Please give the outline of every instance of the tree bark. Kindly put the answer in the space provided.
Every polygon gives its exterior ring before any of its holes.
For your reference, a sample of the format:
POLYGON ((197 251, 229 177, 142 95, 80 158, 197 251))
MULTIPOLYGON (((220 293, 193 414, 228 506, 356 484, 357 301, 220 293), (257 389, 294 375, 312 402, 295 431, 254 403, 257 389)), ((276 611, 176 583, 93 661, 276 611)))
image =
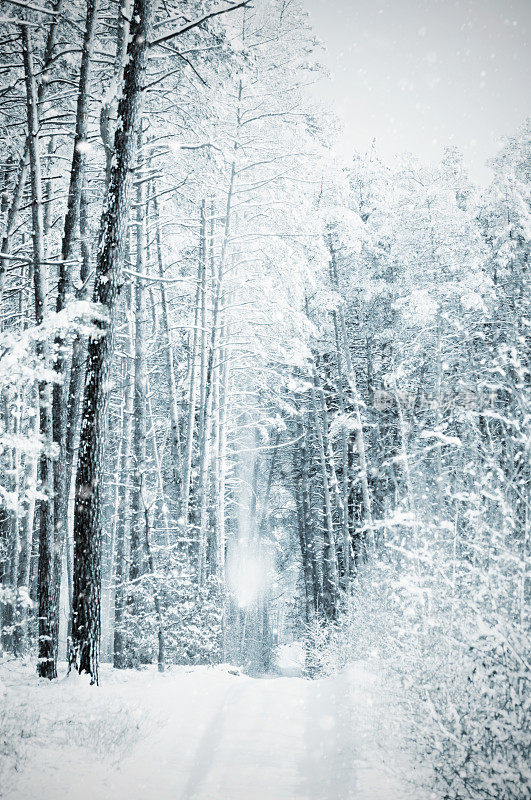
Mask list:
POLYGON ((150 538, 149 508, 144 508, 145 518, 145 526, 144 530, 145 536, 145 545, 148 567, 152 580, 152 584, 153 598, 157 623, 158 655, 157 661, 158 671, 163 673, 165 666, 165 646, 164 623, 159 595, 156 583, 156 578, 150 538))
POLYGON ((128 313, 129 318, 127 339, 128 343, 128 351, 124 360, 125 375, 124 376, 125 388, 123 404, 122 441, 122 455, 120 472, 117 511, 115 590, 113 664, 115 668, 122 669, 126 667, 125 648, 124 619, 127 573, 127 554, 130 532, 130 488, 132 455, 131 450, 133 418, 134 380, 133 366, 134 362, 132 322, 128 313))
MULTIPOLYGON (((22 483, 23 491, 23 498, 21 508, 20 535, 20 554, 18 568, 18 592, 25 591, 29 597, 30 587, 30 570, 37 483, 37 474, 38 460, 33 454, 27 453, 25 461, 22 483)), ((24 602, 20 604, 16 646, 18 652, 23 652, 27 643, 27 606, 24 602)), ((38 431, 38 414, 35 414, 31 422, 31 434, 36 435, 38 431)))
MULTIPOLYGON (((40 381, 39 387, 40 430, 43 441, 43 450, 40 460, 40 486, 45 498, 41 499, 39 505, 40 532, 39 537, 38 590, 39 635, 38 640, 38 672, 41 677, 56 678, 59 586, 54 585, 53 560, 53 533, 54 529, 53 500, 53 462, 51 456, 53 435, 50 386, 44 381, 40 381)), ((39 137, 38 100, 34 70, 32 44, 28 26, 21 25, 26 92, 32 203, 33 273, 35 304, 35 317, 37 325, 41 325, 46 314, 47 286, 46 268, 44 264, 44 235, 42 201, 42 180, 39 137)), ((38 352, 45 365, 47 359, 45 343, 38 343, 38 352)))
MULTIPOLYGON (((81 64, 76 113, 76 122, 67 206, 59 267, 56 312, 60 313, 67 305, 72 289, 72 259, 75 254, 75 241, 80 223, 80 209, 86 169, 86 151, 84 146, 87 142, 88 128, 90 76, 95 44, 99 0, 88 0, 81 64)), ((60 586, 61 580, 64 542, 68 532, 68 504, 70 489, 71 473, 68 467, 67 431, 69 422, 68 406, 67 355, 67 340, 59 333, 55 338, 55 359, 54 368, 58 379, 53 387, 53 434, 58 453, 54 466, 54 582, 60 586)))
POLYGON ((148 44, 157 0, 135 0, 128 49, 128 60, 124 72, 124 91, 118 107, 118 124, 116 128, 114 154, 106 207, 102 216, 93 300, 101 306, 105 316, 96 321, 100 335, 92 335, 89 340, 76 485, 74 528, 74 582, 70 663, 77 671, 89 673, 93 682, 98 682, 101 588, 102 490, 110 370, 114 350, 116 305, 122 278, 127 223, 132 187, 132 175, 135 164, 136 142, 143 105, 143 85, 146 69, 148 44))
MULTIPOLYGON (((370 538, 371 544, 374 544, 374 529, 371 499, 368 480, 368 473, 365 443, 361 413, 361 406, 355 371, 353 366, 348 339, 344 313, 342 308, 336 313, 343 347, 347 377, 349 385, 356 423, 355 437, 360 465, 359 475, 363 499, 365 526, 370 538)), ((332 262, 332 274, 336 288, 338 288, 338 278, 335 252, 330 242, 330 250, 332 262)))
MULTIPOLYGON (((146 228, 145 221, 146 203, 145 182, 143 181, 142 164, 139 159, 137 173, 138 183, 136 199, 137 208, 136 223, 136 270, 135 303, 134 386, 133 413, 133 456, 134 474, 131 501, 131 545, 129 579, 134 584, 143 572, 142 562, 144 530, 144 486, 146 467, 146 412, 147 366, 145 347, 146 309, 145 282, 143 278, 146 268, 146 228)), ((139 150, 141 147, 141 137, 139 133, 139 150)))
MULTIPOLYGON (((175 486, 180 486, 182 478, 182 466, 177 389, 175 371, 175 362, 172 338, 168 300, 164 283, 162 281, 160 286, 162 310, 163 327, 166 340, 167 354, 167 379, 170 403, 171 443, 170 449, 175 486)), ((156 248, 159 273, 160 277, 164 278, 164 263, 162 249, 162 241, 158 203, 156 196, 153 196, 153 204, 156 233, 156 248)))
POLYGON ((311 397, 315 429, 316 433, 323 492, 324 524, 323 573, 323 605, 326 615, 330 618, 334 618, 337 610, 337 602, 339 590, 339 584, 332 507, 332 501, 330 489, 329 470, 327 459, 328 447, 327 442, 328 436, 326 419, 321 418, 317 397, 320 390, 316 371, 314 371, 313 384, 311 390, 311 397))
POLYGON ((199 339, 200 301, 204 254, 204 234, 203 225, 201 222, 199 247, 198 274, 195 298, 194 321, 190 359, 190 380, 188 396, 188 413, 186 431, 186 441, 182 483, 183 483, 181 509, 182 528, 186 531, 189 517, 190 483, 194 436, 197 396, 197 378, 198 360, 197 355, 199 339))

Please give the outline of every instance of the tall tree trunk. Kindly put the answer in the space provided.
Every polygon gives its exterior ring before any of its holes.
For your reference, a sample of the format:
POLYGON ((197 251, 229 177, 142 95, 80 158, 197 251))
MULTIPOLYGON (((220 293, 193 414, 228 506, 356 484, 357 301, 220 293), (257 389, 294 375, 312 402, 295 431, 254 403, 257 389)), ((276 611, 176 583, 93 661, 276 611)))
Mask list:
MULTIPOLYGON (((216 453, 217 471, 216 510, 217 560, 217 573, 220 584, 223 590, 225 582, 226 519, 225 501, 227 462, 227 415, 229 398, 230 354, 230 326, 227 316, 227 308, 222 308, 222 322, 220 330, 219 366, 218 433, 218 449, 216 453)), ((229 302, 229 297, 225 301, 226 306, 229 302)))
POLYGON ((149 377, 148 373, 147 380, 147 406, 149 417, 149 427, 151 431, 153 455, 154 460, 162 519, 164 527, 164 535, 166 547, 169 548, 171 544, 170 533, 170 522, 169 511, 165 499, 165 495, 161 460, 157 438, 157 434, 151 400, 151 391, 149 377))
MULTIPOLYGON (((146 437, 147 433, 146 416, 147 370, 145 330, 146 332, 146 298, 144 277, 146 270, 146 227, 145 223, 146 203, 146 187, 142 167, 142 158, 140 154, 136 177, 138 182, 136 197, 137 210, 136 219, 136 264, 135 309, 134 380, 133 418, 133 486, 131 500, 131 537, 129 578, 132 585, 132 594, 135 595, 135 584, 143 573, 143 557, 145 489, 144 483, 146 478, 146 437)), ((140 153, 142 142, 140 133, 138 139, 140 153)))
POLYGON ((12 238, 17 226, 18 215, 27 179, 29 164, 29 138, 26 142, 24 152, 20 159, 17 171, 17 174, 12 194, 11 204, 8 211, 5 229, 0 249, 0 305, 3 300, 4 281, 6 268, 9 259, 1 257, 9 255, 12 242, 12 238))
MULTIPOLYGON (((104 205, 107 199, 114 148, 114 140, 116 119, 113 119, 118 88, 122 83, 129 35, 131 10, 132 4, 131 0, 126 0, 123 4, 119 2, 118 19, 118 29, 112 86, 103 100, 100 115, 100 128, 106 152, 106 165, 104 205)), ((85 338, 76 331, 73 339, 70 372, 70 378, 67 397, 66 449, 67 455, 68 487, 70 488, 74 471, 75 443, 77 432, 80 400, 83 386, 85 359, 85 338)), ((87 182, 85 173, 85 184, 81 189, 79 209, 80 240, 82 259, 80 271, 80 280, 81 288, 77 295, 80 300, 89 296, 89 282, 91 251, 89 236, 87 182)), ((96 20, 97 12, 95 8, 92 17, 96 20)))
POLYGON ((341 415, 341 470, 342 476, 340 493, 341 497, 342 530, 343 538, 343 578, 344 588, 348 590, 351 572, 351 546, 349 521, 350 470, 348 448, 348 431, 346 415, 346 408, 343 387, 343 365, 337 317, 337 312, 333 311, 333 315, 338 376, 338 391, 339 407, 341 415))
POLYGON ((339 584, 333 520, 331 491, 330 490, 329 465, 327 459, 329 449, 327 445, 328 435, 326 419, 323 419, 320 413, 317 395, 321 391, 318 382, 317 373, 315 370, 311 394, 311 398, 321 474, 323 494, 324 524, 323 573, 323 604, 325 613, 330 619, 336 615, 339 589, 339 584))
MULTIPOLYGON (((208 542, 206 529, 207 519, 207 507, 208 477, 206 472, 209 468, 210 436, 211 428, 218 414, 219 400, 218 380, 219 376, 219 354, 218 350, 219 332, 219 321, 224 271, 224 261, 228 238, 228 224, 227 220, 222 248, 216 271, 215 266, 214 241, 214 207, 213 202, 211 206, 210 239, 210 260, 213 289, 213 302, 210 339, 206 380, 205 415, 205 422, 201 444, 200 474, 201 478, 200 535, 200 548, 199 569, 200 583, 202 582, 208 548, 212 555, 211 564, 215 565, 219 551, 215 526, 210 542, 208 542)), ((232 176, 227 205, 227 217, 230 217, 230 208, 234 176, 232 176)), ((214 474, 214 490, 219 490, 214 474)), ((216 432, 216 445, 219 446, 218 437, 216 432)), ((217 457, 217 450, 214 448, 214 456, 217 457)))
POLYGON ((322 563, 320 559, 316 539, 316 527, 313 523, 312 514, 309 468, 309 460, 307 434, 307 428, 303 418, 300 425, 300 454, 301 476, 301 508, 303 515, 304 528, 306 532, 306 545, 312 568, 312 580, 314 608, 316 612, 322 609, 322 598, 323 578, 322 563))
MULTIPOLYGON (((160 287, 163 324, 167 350, 167 381, 169 393, 170 405, 171 440, 170 450, 175 484, 179 485, 182 479, 182 466, 177 389, 175 371, 175 363, 170 320, 168 299, 164 283, 162 280, 160 287)), ((155 194, 153 198, 153 204, 155 223, 156 247, 159 274, 162 279, 164 278, 164 263, 162 249, 162 240, 158 202, 155 194)))
MULTIPOLYGON (((53 434, 50 385, 42 380, 39 385, 40 430, 43 441, 43 452, 40 459, 40 487, 44 495, 39 504, 40 533, 39 538, 38 591, 39 638, 37 671, 41 677, 56 678, 59 586, 54 585, 53 560, 54 548, 53 534, 54 530, 53 499, 53 462, 51 457, 53 434)), ((28 26, 21 26, 27 103, 27 115, 32 198, 33 272, 35 303, 35 316, 38 326, 42 323, 46 314, 47 284, 46 268, 44 264, 44 242, 41 165, 39 139, 38 101, 34 71, 32 45, 28 26)), ((45 364, 47 359, 44 342, 38 345, 40 356, 45 364)))
POLYGON ((209 294, 208 273, 209 263, 207 245, 206 201, 203 199, 201 207, 201 228, 202 250, 202 267, 200 279, 200 329, 199 334, 200 350, 199 417, 198 438, 201 443, 204 437, 204 429, 206 417, 207 391, 208 351, 207 349, 208 333, 207 327, 208 321, 208 298, 209 294))
MULTIPOLYGON (((76 110, 76 121, 67 205, 59 269, 56 312, 61 312, 67 305, 72 289, 72 259, 75 254, 75 241, 79 226, 81 199, 85 179, 86 149, 88 130, 90 75, 95 43, 99 0, 88 0, 76 110)), ((55 360, 54 367, 58 379, 53 387, 53 433, 58 452, 54 465, 54 582, 60 586, 61 582, 64 543, 68 532, 68 504, 70 491, 71 473, 68 466, 67 431, 69 420, 68 409, 67 340, 59 333, 55 338, 55 360)))
POLYGON ((147 559, 147 563, 152 582, 152 586, 153 598, 157 623, 158 653, 157 663, 159 672, 163 672, 165 667, 165 647, 164 624, 160 599, 156 583, 155 569, 150 538, 150 531, 149 510, 146 506, 144 510, 145 516, 145 525, 144 529, 145 539, 144 543, 147 559))
POLYGON ((114 623, 113 662, 115 668, 125 668, 126 664, 125 649, 124 620, 127 574, 127 554, 129 542, 131 517, 130 505, 131 455, 132 430, 133 426, 134 374, 133 332, 130 314, 125 314, 129 318, 127 339, 128 343, 127 353, 124 360, 124 376, 125 390, 123 402, 122 443, 122 453, 117 510, 115 592, 114 623))
POLYGON ((210 353, 206 385, 205 407, 203 415, 203 422, 201 434, 198 472, 199 470, 199 496, 198 500, 199 526, 198 582, 200 586, 204 583, 206 577, 207 557, 207 547, 208 543, 207 534, 208 514, 207 514, 210 465, 212 410, 213 395, 212 390, 212 377, 211 361, 214 354, 210 353))
MULTIPOLYGON (((69 383, 68 387, 67 398, 66 450, 67 483, 69 490, 72 484, 75 464, 75 448, 78 430, 79 412, 83 384, 85 365, 85 345, 83 335, 76 331, 73 342, 71 357, 69 383)), ((89 282, 91 255, 91 248, 89 240, 90 233, 88 218, 88 208, 87 185, 86 180, 80 199, 80 230, 81 258, 80 277, 81 288, 77 295, 79 299, 86 299, 89 295, 89 282)))
MULTIPOLYGON (((38 459, 31 453, 27 453, 25 458, 24 471, 22 482, 22 496, 20 528, 20 549, 18 581, 19 595, 22 591, 27 595, 26 600, 30 592, 30 575, 32 543, 37 483, 37 473, 38 459)), ((23 652, 26 647, 27 639, 27 602, 20 602, 18 625, 16 631, 16 648, 18 652, 23 652)), ((34 414, 31 421, 31 435, 37 435, 39 422, 38 414, 34 414)), ((34 405, 36 400, 32 391, 30 402, 34 405)))
POLYGON ((314 595, 314 588, 312 570, 312 563, 311 554, 308 545, 308 532, 306 522, 306 510, 304 506, 302 486, 302 476, 301 453, 300 447, 296 444, 293 449, 293 480, 298 529, 304 582, 305 596, 305 617, 306 623, 310 622, 314 610, 316 610, 316 603, 317 599, 314 595))
MULTIPOLYGON (((343 347, 347 377, 356 420, 355 437, 360 465, 359 476, 363 498, 365 526, 370 538, 371 544, 374 544, 374 528, 372 512, 371 496, 369 488, 366 450, 361 413, 361 403, 357 385, 356 374, 353 366, 343 308, 341 307, 337 314, 337 319, 343 347)), ((334 283, 337 290, 339 284, 335 251, 329 242, 332 263, 331 267, 334 283)))
POLYGON ((135 164, 136 138, 140 123, 143 101, 143 84, 146 68, 148 46, 153 20, 156 0, 135 0, 128 49, 128 58, 124 73, 124 91, 118 107, 118 123, 115 136, 115 152, 108 193, 108 201, 102 217, 93 299, 103 307, 106 316, 96 321, 102 335, 90 337, 89 343, 76 484, 74 528, 74 583, 70 663, 80 672, 89 672, 93 681, 98 682, 101 588, 102 491, 105 441, 109 390, 108 382, 114 348, 116 303, 121 281, 126 239, 126 231, 132 186, 132 175, 135 164))
POLYGON ((195 298, 194 317, 194 324, 191 338, 192 342, 190 357, 190 380, 188 396, 188 413, 186 431, 186 440, 183 470, 183 480, 181 511, 181 517, 183 529, 187 529, 189 513, 191 466, 192 462, 197 396, 197 381, 199 332, 201 289, 204 257, 204 228, 201 222, 200 231, 198 268, 198 274, 195 298))
MULTIPOLYGON (((4 606, 3 617, 3 624, 4 628, 2 638, 4 649, 17 655, 16 642, 16 637, 18 598, 19 529, 19 516, 18 503, 14 508, 6 504, 5 513, 5 530, 4 535, 6 546, 6 567, 4 577, 4 582, 8 590, 8 599, 4 606)), ((19 490, 20 454, 18 448, 7 448, 5 466, 5 478, 8 491, 17 498, 19 490)), ((16 396, 10 401, 4 401, 5 408, 4 412, 6 432, 16 438, 20 431, 20 398, 16 396)))
POLYGON ((131 13, 133 4, 132 0, 125 0, 118 4, 117 35, 113 73, 110 85, 103 99, 100 114, 100 131, 106 154, 105 187, 106 192, 109 185, 112 167, 112 161, 114 153, 115 133, 117 113, 117 99, 122 83, 127 54, 131 20, 131 13))

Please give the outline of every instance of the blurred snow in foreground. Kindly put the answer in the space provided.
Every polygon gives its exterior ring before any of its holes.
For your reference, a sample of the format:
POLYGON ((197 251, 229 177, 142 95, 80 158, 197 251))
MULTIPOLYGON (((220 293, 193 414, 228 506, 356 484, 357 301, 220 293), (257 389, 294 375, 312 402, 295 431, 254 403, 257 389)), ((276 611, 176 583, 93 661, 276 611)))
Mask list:
MULTIPOLYGON (((6 800, 34 800, 37 796, 54 800, 99 800, 108 797, 118 800, 371 800, 416 800, 420 797, 406 781, 412 775, 401 749, 400 737, 390 737, 387 722, 391 711, 387 703, 383 719, 378 677, 365 664, 350 666, 337 677, 312 681, 300 677, 252 679, 224 666, 209 668, 175 668, 162 676, 151 670, 119 672, 103 667, 100 688, 91 687, 85 679, 72 675, 51 683, 37 678, 30 667, 25 668, 13 661, 0 663, 0 678, 7 692, 0 702, 1 786, 6 800)), ((300 668, 300 649, 292 645, 281 652, 279 669, 286 670, 300 668)))

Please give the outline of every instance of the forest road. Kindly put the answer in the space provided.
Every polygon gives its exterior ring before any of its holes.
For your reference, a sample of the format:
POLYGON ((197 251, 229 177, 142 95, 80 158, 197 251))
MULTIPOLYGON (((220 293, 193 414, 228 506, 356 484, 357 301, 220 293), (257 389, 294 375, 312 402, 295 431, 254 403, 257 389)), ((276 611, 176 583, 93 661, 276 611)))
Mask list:
POLYGON ((190 691, 175 704, 175 717, 159 730, 156 739, 144 742, 120 768, 124 783, 113 788, 113 797, 135 798, 149 800, 411 800, 411 791, 401 786, 397 774, 400 770, 399 757, 390 757, 388 748, 378 738, 383 732, 376 720, 374 688, 370 675, 362 670, 352 668, 335 678, 312 681, 300 678, 255 679, 244 676, 220 676, 214 680, 191 680, 190 691), (157 768, 148 772, 145 767, 156 764, 157 768))
POLYGON ((317 680, 289 677, 258 679, 232 674, 225 668, 178 668, 167 673, 102 671, 101 687, 95 688, 70 677, 50 684, 29 678, 23 693, 19 684, 16 696, 39 717, 41 735, 33 740, 12 789, 4 796, 9 800, 34 800, 40 796, 56 800, 224 800, 412 800, 415 795, 402 778, 410 772, 396 745, 401 740, 377 679, 366 664, 346 668, 339 676, 317 680))

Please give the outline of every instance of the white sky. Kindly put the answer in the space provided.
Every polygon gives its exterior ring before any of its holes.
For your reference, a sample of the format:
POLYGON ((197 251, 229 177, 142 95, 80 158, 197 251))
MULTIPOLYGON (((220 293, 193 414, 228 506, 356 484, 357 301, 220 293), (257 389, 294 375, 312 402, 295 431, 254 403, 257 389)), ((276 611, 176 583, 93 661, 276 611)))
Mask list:
POLYGON ((345 129, 338 144, 338 151, 346 157, 354 150, 366 150, 375 137, 379 153, 385 158, 407 150, 427 161, 437 160, 446 144, 456 144, 463 152, 472 177, 481 182, 488 180, 489 172, 483 164, 495 153, 501 136, 512 134, 530 112, 531 59, 529 47, 531 24, 531 0, 304 0, 316 34, 327 48, 320 61, 331 71, 331 78, 318 86, 315 91, 343 120, 345 129))

